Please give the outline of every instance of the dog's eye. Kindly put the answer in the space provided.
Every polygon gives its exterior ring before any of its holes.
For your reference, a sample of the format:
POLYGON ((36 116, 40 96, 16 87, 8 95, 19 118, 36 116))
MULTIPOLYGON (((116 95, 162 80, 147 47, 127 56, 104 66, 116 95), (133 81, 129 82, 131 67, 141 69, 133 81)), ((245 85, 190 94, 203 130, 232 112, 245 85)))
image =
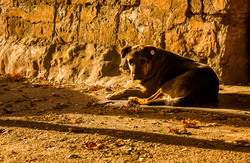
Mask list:
POLYGON ((134 60, 132 59, 130 59, 129 62, 130 65, 133 65, 134 64, 134 60))
POLYGON ((147 62, 145 59, 142 59, 141 62, 142 66, 143 65, 147 62))

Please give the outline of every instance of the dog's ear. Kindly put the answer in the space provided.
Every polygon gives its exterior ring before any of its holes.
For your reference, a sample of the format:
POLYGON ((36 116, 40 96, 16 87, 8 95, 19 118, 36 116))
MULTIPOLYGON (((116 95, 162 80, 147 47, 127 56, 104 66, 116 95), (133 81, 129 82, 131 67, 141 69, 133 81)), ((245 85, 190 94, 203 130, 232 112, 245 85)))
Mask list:
POLYGON ((131 49, 133 47, 129 46, 124 47, 121 51, 122 57, 123 59, 131 49))
POLYGON ((156 48, 152 46, 145 46, 144 49, 146 52, 152 56, 156 54, 157 52, 157 48, 156 48))

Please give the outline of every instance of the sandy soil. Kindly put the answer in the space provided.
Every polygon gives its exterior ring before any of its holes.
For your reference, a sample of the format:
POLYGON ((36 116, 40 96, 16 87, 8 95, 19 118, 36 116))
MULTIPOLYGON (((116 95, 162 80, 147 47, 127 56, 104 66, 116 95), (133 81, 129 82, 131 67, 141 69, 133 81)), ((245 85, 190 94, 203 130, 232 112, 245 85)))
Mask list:
POLYGON ((126 102, 122 101, 112 104, 105 104, 104 96, 113 91, 121 89, 120 85, 109 88, 105 88, 100 86, 79 86, 65 85, 57 83, 53 84, 46 82, 31 83, 25 80, 3 76, 0 79, 0 162, 217 162, 239 162, 246 163, 250 161, 250 87, 246 86, 221 86, 219 100, 219 104, 193 108, 130 106, 126 106, 126 102), (181 120, 186 120, 186 123, 181 120))

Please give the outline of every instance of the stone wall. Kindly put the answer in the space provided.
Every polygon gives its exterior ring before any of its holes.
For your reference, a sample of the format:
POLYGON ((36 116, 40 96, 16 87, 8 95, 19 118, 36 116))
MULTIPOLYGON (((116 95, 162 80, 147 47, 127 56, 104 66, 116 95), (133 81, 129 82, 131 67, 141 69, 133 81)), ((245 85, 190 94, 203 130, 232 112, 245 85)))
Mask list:
POLYGON ((0 70, 6 73, 19 72, 29 77, 34 78, 42 76, 54 81, 84 83, 82 82, 125 83, 128 79, 128 70, 125 62, 120 56, 119 52, 123 46, 139 44, 153 45, 189 58, 208 64, 215 70, 222 82, 226 83, 249 82, 249 41, 247 35, 249 27, 249 18, 250 8, 248 0, 136 0, 0 0, 0 70))

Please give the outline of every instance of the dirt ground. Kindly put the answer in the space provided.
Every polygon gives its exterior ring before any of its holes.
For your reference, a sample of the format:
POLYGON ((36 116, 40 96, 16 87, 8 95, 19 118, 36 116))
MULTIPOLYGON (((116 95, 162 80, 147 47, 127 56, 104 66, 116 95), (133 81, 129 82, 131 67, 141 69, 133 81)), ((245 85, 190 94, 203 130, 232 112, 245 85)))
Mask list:
POLYGON ((122 89, 121 85, 107 88, 98 85, 90 86, 85 85, 79 86, 75 86, 64 84, 41 81, 31 82, 22 79, 18 75, 10 76, 2 76, 0 78, 0 162, 217 162, 233 162, 246 163, 250 162, 250 86, 226 86, 222 85, 220 89, 219 103, 207 106, 188 108, 153 106, 154 107, 142 106, 127 106, 127 101, 119 101, 115 103, 105 103, 104 97, 113 91, 122 89))

